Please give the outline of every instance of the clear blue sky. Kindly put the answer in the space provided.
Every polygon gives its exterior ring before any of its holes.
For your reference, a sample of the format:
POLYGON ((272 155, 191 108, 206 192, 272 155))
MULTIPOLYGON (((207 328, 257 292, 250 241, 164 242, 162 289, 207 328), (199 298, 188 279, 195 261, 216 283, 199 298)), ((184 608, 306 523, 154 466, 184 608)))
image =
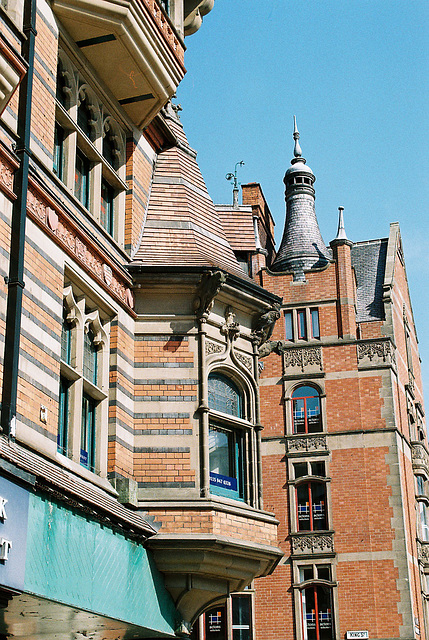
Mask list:
POLYGON ((293 145, 292 137, 293 115, 297 116, 303 154, 316 176, 316 211, 325 244, 336 236, 338 205, 344 206, 346 232, 351 240, 356 241, 388 236, 390 222, 400 222, 414 313, 423 365, 427 412, 429 413, 429 170, 429 3, 425 0, 261 0, 215 0, 214 10, 205 17, 201 29, 186 40, 185 62, 188 72, 178 91, 178 100, 184 109, 181 115, 190 144, 198 150, 198 160, 210 194, 216 203, 232 201, 231 184, 225 180, 225 174, 233 170, 236 162, 244 160, 245 166, 238 170, 240 182, 260 182, 276 222, 276 240, 280 242, 285 214, 283 177, 292 157, 293 145))

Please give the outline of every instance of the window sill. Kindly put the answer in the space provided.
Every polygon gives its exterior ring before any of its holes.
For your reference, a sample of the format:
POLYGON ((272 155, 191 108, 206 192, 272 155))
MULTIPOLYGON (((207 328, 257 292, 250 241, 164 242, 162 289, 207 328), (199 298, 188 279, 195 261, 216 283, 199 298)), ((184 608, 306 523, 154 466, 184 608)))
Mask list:
POLYGON ((83 377, 83 384, 84 392, 88 394, 92 398, 96 400, 101 401, 107 398, 107 394, 98 387, 83 377))
POLYGON ((70 381, 73 382, 79 379, 80 375, 77 373, 75 369, 65 362, 61 360, 60 369, 61 375, 62 375, 70 381))

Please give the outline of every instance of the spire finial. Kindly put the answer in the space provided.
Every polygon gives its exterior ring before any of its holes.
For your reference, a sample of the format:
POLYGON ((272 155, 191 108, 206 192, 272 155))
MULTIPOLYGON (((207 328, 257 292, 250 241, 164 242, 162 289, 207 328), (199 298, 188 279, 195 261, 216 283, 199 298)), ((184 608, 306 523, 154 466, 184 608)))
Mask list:
POLYGON ((344 207, 340 206, 338 208, 339 214, 339 218, 337 235, 335 239, 338 240, 348 240, 344 225, 344 220, 343 215, 344 207))
POLYGON ((300 158, 302 154, 302 151, 298 141, 300 136, 297 128, 296 117, 295 115, 293 116, 294 120, 294 128, 293 137, 295 141, 294 150, 294 157, 296 158, 300 158))

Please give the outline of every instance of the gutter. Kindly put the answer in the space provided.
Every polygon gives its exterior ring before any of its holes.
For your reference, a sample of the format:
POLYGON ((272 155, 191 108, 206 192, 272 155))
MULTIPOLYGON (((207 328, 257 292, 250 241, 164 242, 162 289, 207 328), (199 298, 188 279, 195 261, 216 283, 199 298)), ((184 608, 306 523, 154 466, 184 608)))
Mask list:
POLYGON ((31 112, 34 69, 34 55, 36 31, 36 0, 25 0, 24 9, 24 22, 23 31, 26 37, 22 46, 22 56, 28 65, 28 70, 21 83, 20 88, 18 110, 18 140, 15 152, 21 161, 14 177, 14 192, 16 196, 12 210, 10 255, 9 274, 6 283, 8 287, 6 320, 2 400, 0 424, 2 431, 10 437, 15 434, 20 339, 23 289, 25 285, 23 280, 27 197, 29 176, 31 112))

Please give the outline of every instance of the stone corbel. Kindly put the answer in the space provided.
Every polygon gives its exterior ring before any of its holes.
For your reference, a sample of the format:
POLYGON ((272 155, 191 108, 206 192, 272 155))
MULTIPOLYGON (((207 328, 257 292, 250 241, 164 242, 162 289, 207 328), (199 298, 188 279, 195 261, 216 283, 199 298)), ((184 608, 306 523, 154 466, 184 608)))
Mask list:
POLYGON ((214 5, 214 0, 185 0, 185 9, 184 32, 185 36, 192 35, 201 27, 203 16, 209 13, 212 9, 214 5))
POLYGON ((197 296, 194 301, 194 310, 198 318, 206 320, 213 306, 215 297, 225 283, 227 278, 226 274, 218 270, 219 271, 210 271, 202 275, 197 291, 197 296))
POLYGON ((260 348, 270 339, 276 322, 280 317, 280 304, 275 304, 271 308, 260 313, 254 318, 253 329, 251 335, 252 339, 258 346, 260 348))

